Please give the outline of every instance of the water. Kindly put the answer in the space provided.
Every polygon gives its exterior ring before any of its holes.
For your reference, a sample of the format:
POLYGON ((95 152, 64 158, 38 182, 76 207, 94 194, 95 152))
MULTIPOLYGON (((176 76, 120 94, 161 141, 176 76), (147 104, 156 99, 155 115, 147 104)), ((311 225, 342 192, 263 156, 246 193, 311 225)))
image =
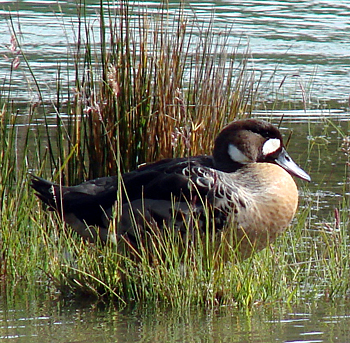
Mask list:
POLYGON ((300 190, 302 195, 300 207, 306 204, 306 206, 312 205, 313 213, 318 219, 317 221, 322 225, 330 219, 333 215, 335 208, 340 208, 345 195, 348 199, 349 194, 349 176, 345 171, 348 160, 348 157, 343 149, 344 145, 344 133, 349 135, 350 130, 348 113, 341 111, 323 111, 317 110, 304 112, 304 111, 297 110, 293 111, 255 112, 257 117, 268 120, 277 125, 283 120, 280 129, 285 138, 292 132, 292 137, 288 147, 288 151, 292 157, 304 168, 308 171, 312 178, 312 182, 306 186, 304 182, 297 181, 300 190))
POLYGON ((252 312, 247 313, 231 308, 223 308, 213 311, 203 311, 197 310, 179 311, 148 309, 139 310, 117 311, 112 308, 100 308, 94 305, 77 306, 71 305, 64 306, 47 301, 42 303, 35 303, 31 307, 22 303, 17 304, 15 308, 7 307, 1 307, 0 314, 0 341, 30 342, 82 342, 86 343, 107 342, 220 342, 308 342, 312 343, 321 342, 348 342, 350 338, 350 311, 347 304, 341 303, 337 304, 324 302, 321 306, 306 304, 294 307, 278 304, 255 307, 252 312))
MULTIPOLYGON (((214 31, 218 34, 230 30, 227 46, 233 47, 240 46, 238 53, 249 50, 251 55, 249 67, 255 69, 262 80, 260 89, 261 97, 267 101, 279 99, 310 102, 315 106, 347 108, 349 95, 350 60, 349 47, 350 42, 347 38, 350 26, 350 5, 348 1, 246 1, 233 0, 229 1, 214 1, 188 2, 185 11, 189 25, 193 25, 195 32, 205 30, 212 16, 214 20, 214 31)), ((9 51, 12 29, 16 32, 34 75, 47 101, 55 97, 55 88, 58 66, 61 66, 60 78, 72 86, 70 79, 74 81, 73 62, 70 57, 77 41, 77 7, 74 1, 8 1, 0 0, 0 80, 6 80, 4 87, 7 91, 11 74, 11 98, 24 101, 37 100, 36 87, 23 59, 18 69, 10 73, 10 62, 16 56, 9 51), (11 29, 10 14, 13 28, 11 29)), ((99 1, 87 0, 86 4, 88 21, 94 40, 91 45, 99 45, 99 1)), ((160 6, 158 1, 139 1, 134 9, 135 13, 147 11, 150 18, 158 18, 160 6)), ((179 1, 170 1, 169 8, 170 21, 177 20, 179 1)), ((112 9, 118 9, 118 2, 109 1, 112 9)))
MULTIPOLYGON (((260 97, 269 107, 276 99, 297 104, 305 103, 307 110, 298 105, 295 111, 256 111, 256 116, 277 122, 284 116, 281 131, 287 136, 292 129, 293 135, 288 151, 311 174, 313 181, 309 188, 299 183, 302 195, 301 206, 312 204, 313 215, 319 218, 320 225, 329 220, 335 207, 339 207, 346 185, 344 174, 347 158, 341 149, 343 138, 340 132, 349 133, 349 115, 348 111, 350 60, 348 32, 350 24, 350 2, 344 1, 233 1, 215 1, 187 2, 185 12, 195 29, 204 30, 211 18, 215 19, 214 31, 218 34, 231 29, 227 44, 232 47, 239 46, 238 53, 250 52, 249 68, 254 68, 261 77, 260 97), (306 142, 311 142, 311 152, 307 153, 306 142)), ((177 341, 196 342, 349 342, 350 312, 346 303, 330 303, 321 299, 316 303, 291 308, 284 304, 255 306, 252 313, 244 313, 231 308, 220 308, 213 312, 191 311, 184 313, 150 310, 119 311, 109 308, 98 308, 96 304, 79 306, 50 301, 35 301, 23 299, 9 302, 0 297, 0 337, 1 341, 30 342, 173 342, 177 341)), ((75 3, 71 1, 0 1, 0 94, 8 94, 25 116, 26 110, 24 105, 38 101, 38 94, 34 80, 23 58, 19 58, 20 65, 11 72, 11 62, 16 59, 18 48, 11 52, 11 31, 16 32, 33 74, 42 92, 43 101, 49 102, 56 98, 57 69, 61 68, 60 79, 67 89, 72 89, 74 77, 72 55, 77 39, 76 35, 78 22, 75 3)), ((86 0, 87 14, 97 47, 99 42, 99 1, 86 0)), ((159 14, 159 2, 145 1, 139 3, 138 11, 147 10, 151 18, 159 14)), ((175 17, 180 2, 170 1, 169 8, 170 18, 175 17)), ((119 6, 110 2, 113 9, 119 6)))
MULTIPOLYGON (((339 151, 343 139, 334 129, 327 133, 329 139, 322 141, 324 124, 328 117, 345 123, 340 124, 344 133, 347 134, 349 86, 349 42, 344 39, 350 22, 349 5, 346 1, 337 2, 329 1, 298 2, 290 1, 248 1, 204 1, 199 4, 195 2, 188 4, 184 11, 195 32, 204 31, 212 17, 215 23, 213 31, 219 34, 231 29, 226 45, 233 47, 239 46, 238 52, 250 51, 251 56, 249 66, 257 71, 257 77, 262 75, 259 97, 268 108, 277 99, 285 102, 304 103, 308 110, 255 112, 258 117, 272 119, 277 123, 282 115, 286 118, 283 127, 286 135, 291 128, 295 131, 294 137, 305 137, 305 141, 315 139, 314 149, 309 159, 313 181, 311 188, 313 193, 318 193, 320 209, 337 207, 337 196, 343 193, 345 156, 339 151), (336 150, 336 162, 329 163, 329 154, 333 157, 336 150), (320 161, 318 151, 321 147, 324 155, 320 161), (313 124, 311 130, 306 123, 311 119, 313 124), (332 164, 337 168, 329 169, 332 164)), ((0 57, 0 77, 2 81, 4 95, 10 89, 10 97, 18 106, 20 114, 27 115, 26 104, 39 100, 35 84, 23 59, 17 69, 10 73, 10 62, 16 54, 10 53, 10 13, 12 17, 13 29, 17 33, 44 100, 49 103, 56 100, 56 83, 60 66, 60 79, 66 91, 62 92, 63 97, 73 93, 74 70, 72 56, 77 39, 78 16, 76 3, 71 1, 19 1, 15 3, 0 0, 0 42, 2 42, 0 57), (6 60, 5 55, 11 60, 6 60)), ((99 47, 99 2, 89 0, 86 4, 89 27, 93 28, 94 46, 99 47)), ((133 8, 136 14, 146 11, 151 19, 156 20, 160 7, 159 2, 141 1, 133 8)), ((305 153, 305 148, 293 139, 289 148, 295 157, 305 153)), ((179 1, 169 1, 169 17, 177 19, 179 1)), ((118 3, 110 2, 111 9, 118 9, 118 3)), ((56 115, 53 111, 53 126, 56 121, 56 115)))

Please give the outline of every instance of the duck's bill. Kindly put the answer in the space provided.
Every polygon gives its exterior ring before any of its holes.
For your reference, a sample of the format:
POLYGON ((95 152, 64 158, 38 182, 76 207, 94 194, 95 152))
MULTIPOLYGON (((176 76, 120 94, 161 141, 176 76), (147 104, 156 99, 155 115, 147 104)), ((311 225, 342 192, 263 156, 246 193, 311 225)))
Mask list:
POLYGON ((310 176, 301 168, 295 163, 284 148, 283 147, 281 152, 275 161, 276 163, 287 171, 291 174, 297 177, 306 181, 310 182, 311 180, 310 176))

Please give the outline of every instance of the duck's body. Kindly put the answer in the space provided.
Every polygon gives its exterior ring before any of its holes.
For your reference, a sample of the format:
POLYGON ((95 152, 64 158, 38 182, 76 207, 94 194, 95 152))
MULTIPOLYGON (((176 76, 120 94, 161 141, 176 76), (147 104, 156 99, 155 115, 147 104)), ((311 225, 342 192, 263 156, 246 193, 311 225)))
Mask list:
POLYGON ((110 220, 118 197, 118 188, 122 184, 121 204, 122 213, 117 226, 117 237, 124 236, 136 245, 139 236, 150 226, 162 230, 164 224, 187 235, 192 230, 194 219, 200 228, 205 228, 209 217, 213 220, 216 231, 231 230, 243 256, 248 256, 252 250, 261 250, 289 225, 296 211, 298 202, 298 193, 296 185, 290 173, 309 181, 309 176, 292 161, 285 151, 279 131, 270 124, 255 120, 243 120, 232 123, 223 130, 216 140, 213 156, 197 156, 188 158, 168 159, 144 166, 132 172, 124 174, 121 181, 117 176, 101 178, 70 187, 59 186, 35 176, 32 181, 32 186, 36 191, 39 198, 62 216, 65 221, 84 238, 95 240, 98 234, 103 242, 110 238, 109 229, 110 220))

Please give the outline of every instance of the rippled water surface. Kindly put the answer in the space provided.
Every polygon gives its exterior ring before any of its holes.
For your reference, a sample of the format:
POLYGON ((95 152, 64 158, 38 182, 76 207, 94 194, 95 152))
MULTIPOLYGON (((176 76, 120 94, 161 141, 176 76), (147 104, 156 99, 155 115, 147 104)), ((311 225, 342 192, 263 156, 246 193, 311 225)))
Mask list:
POLYGON ((13 307, 9 307, 0 302, 0 341, 27 342, 84 342, 88 343, 109 342, 238 342, 335 342, 348 342, 350 338, 350 312, 348 304, 336 304, 324 302, 318 305, 305 305, 297 307, 289 307, 280 305, 257 307, 250 313, 240 312, 231 308, 222 308, 215 311, 206 311, 190 310, 186 312, 179 312, 152 310, 151 309, 120 311, 92 306, 79 307, 70 305, 62 306, 48 302, 44 303, 36 302, 31 305, 20 302, 13 307))
POLYGON ((99 308, 93 305, 82 307, 70 305, 58 305, 51 302, 35 302, 31 304, 25 303, 23 300, 9 307, 0 301, 0 341, 27 342, 84 342, 89 343, 96 342, 347 342, 350 337, 350 311, 347 304, 336 304, 324 302, 318 305, 305 305, 297 307, 289 307, 277 304, 273 306, 256 307, 251 313, 244 313, 231 308, 222 308, 215 311, 206 311, 192 310, 180 312, 152 310, 148 309, 140 310, 117 311, 109 308, 99 308))
MULTIPOLYGON (((256 111, 255 116, 266 118, 277 124, 283 116, 281 131, 286 136, 293 132, 288 151, 312 176, 313 181, 309 188, 299 182, 302 196, 301 207, 311 202, 314 215, 321 218, 320 224, 330 218, 335 207, 339 206, 344 194, 348 195, 345 167, 348 160, 342 147, 344 136, 349 135, 349 119, 348 102, 350 86, 350 1, 225 1, 188 1, 185 6, 185 13, 194 30, 205 30, 210 20, 214 18, 213 32, 229 32, 226 44, 230 47, 237 47, 238 54, 249 53, 249 66, 261 80, 260 95, 262 100, 273 103, 276 99, 304 104, 306 111, 301 107, 293 111, 256 111)), ((7 302, 0 296, 0 341, 30 342, 240 342, 350 342, 350 312, 348 304, 334 304, 320 301, 316 304, 290 308, 283 304, 256 306, 252 313, 244 314, 234 309, 224 308, 209 313, 193 311, 186 313, 147 310, 118 312, 112 309, 101 309, 94 306, 77 307, 47 302, 25 301, 7 302)), ((74 86, 74 61, 72 57, 78 39, 77 32, 78 24, 77 7, 74 1, 0 1, 0 94, 22 105, 21 112, 25 113, 25 105, 38 100, 37 86, 41 89, 43 99, 48 103, 55 98, 57 78, 68 90, 74 86), (16 69, 10 70, 20 48, 24 52, 28 65, 22 56, 13 65, 16 69), (15 32, 21 45, 19 49, 12 45, 11 36, 15 32)), ((99 47, 99 1, 86 0, 87 22, 94 38, 93 46, 99 47)), ((150 18, 156 19, 160 9, 159 1, 140 1, 134 8, 135 15, 146 10, 150 18)), ((179 1, 169 1, 169 18, 176 21, 179 1)), ((109 1, 111 10, 118 10, 118 2, 109 1)))
MULTIPOLYGON (((349 94, 350 58, 350 42, 348 35, 350 24, 350 2, 344 1, 232 1, 187 1, 185 7, 185 14, 188 18, 187 25, 194 25, 194 31, 204 31, 210 20, 214 19, 214 31, 218 34, 230 30, 226 44, 229 48, 240 46, 237 52, 250 51, 250 67, 255 69, 262 76, 261 93, 267 99, 276 99, 276 93, 287 100, 312 100, 315 104, 327 101, 338 107, 347 106, 349 94)), ((30 90, 36 86, 22 58, 19 68, 10 75, 10 61, 15 57, 11 51, 11 33, 16 32, 31 69, 44 93, 49 98, 53 96, 57 77, 57 69, 60 65, 60 78, 68 80, 69 74, 73 69, 73 62, 70 58, 73 48, 78 41, 77 31, 78 27, 77 7, 74 1, 8 1, 0 0, 0 77, 6 90, 11 79, 12 98, 26 100, 37 95, 30 90)), ((99 1, 86 0, 87 23, 95 40, 92 45, 99 43, 99 1)), ((156 1, 129 2, 134 5, 132 13, 136 16, 147 11, 150 18, 156 18, 160 10, 160 4, 156 1)), ((178 20, 179 1, 169 1, 169 14, 170 22, 178 20)), ((111 11, 119 9, 118 2, 109 1, 111 11)))

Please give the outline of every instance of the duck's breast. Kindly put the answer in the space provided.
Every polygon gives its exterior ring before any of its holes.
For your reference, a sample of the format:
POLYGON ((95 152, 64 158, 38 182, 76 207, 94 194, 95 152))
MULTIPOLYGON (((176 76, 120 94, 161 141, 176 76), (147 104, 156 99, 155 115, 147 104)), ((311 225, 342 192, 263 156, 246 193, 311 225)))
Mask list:
MULTIPOLYGON (((236 173, 235 177, 237 185, 235 194, 236 210, 232 212, 232 219, 237 230, 236 236, 238 241, 242 240, 251 245, 253 244, 255 250, 260 250, 266 247, 269 242, 273 242, 278 234, 284 231, 290 223, 294 216, 298 205, 298 192, 296 184, 290 174, 280 167, 276 165, 268 163, 255 163, 246 166, 236 173)), ((241 250, 249 250, 243 246, 241 250)))

